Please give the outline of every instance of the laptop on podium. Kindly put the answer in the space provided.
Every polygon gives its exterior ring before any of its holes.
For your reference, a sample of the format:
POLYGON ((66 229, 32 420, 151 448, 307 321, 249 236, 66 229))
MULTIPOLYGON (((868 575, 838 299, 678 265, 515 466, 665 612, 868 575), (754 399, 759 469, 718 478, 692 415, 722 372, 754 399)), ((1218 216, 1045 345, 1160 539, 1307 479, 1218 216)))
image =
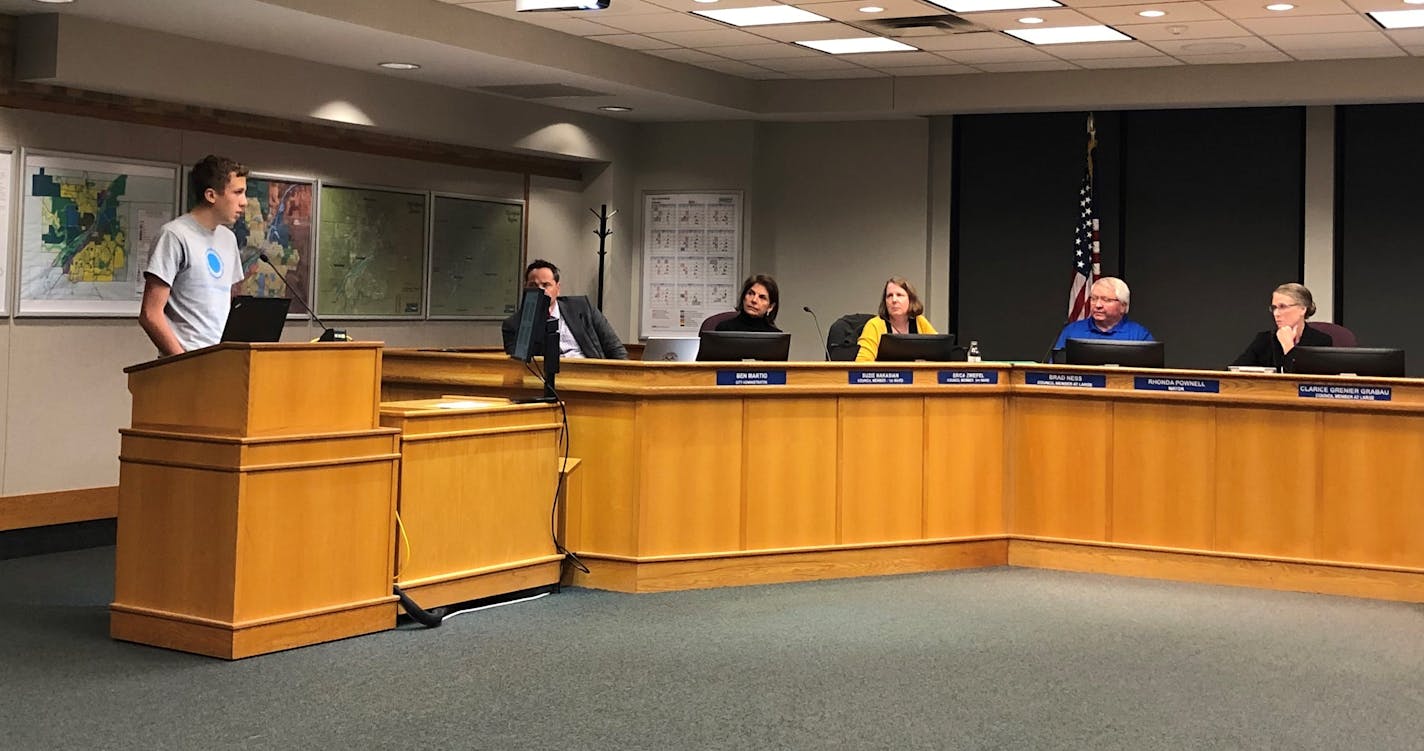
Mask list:
POLYGON ((291 302, 290 298, 270 297, 257 297, 242 295, 233 298, 221 340, 225 342, 279 342, 291 302))

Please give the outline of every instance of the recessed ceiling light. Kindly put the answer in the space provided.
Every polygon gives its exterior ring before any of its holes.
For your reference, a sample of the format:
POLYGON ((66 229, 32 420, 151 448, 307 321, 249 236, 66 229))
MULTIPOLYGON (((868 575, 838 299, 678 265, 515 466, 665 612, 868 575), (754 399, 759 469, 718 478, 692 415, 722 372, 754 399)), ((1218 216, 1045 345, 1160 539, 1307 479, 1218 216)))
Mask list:
POLYGON ((1166 15, 1165 11, 1153 9, 1155 10, 1148 10, 1140 11, 1137 15, 1148 18, 1158 18, 1166 15))
POLYGON ((65 4, 73 2, 73 0, 36 0, 36 2, 44 3, 49 4, 65 4))
POLYGON ((826 17, 787 5, 771 5, 767 6, 698 11, 692 13, 738 27, 829 21, 826 17))
POLYGON ((421 65, 407 62, 393 62, 383 62, 379 63, 379 67, 394 70, 407 71, 420 69, 421 65))
POLYGON ((1007 33, 1035 45, 1063 44, 1089 42, 1120 41, 1128 41, 1132 38, 1116 30, 1104 25, 1032 29, 1009 29, 1007 33))
POLYGON ((719 0, 694 0, 694 2, 706 4, 715 3, 719 0))
POLYGON ((1400 11, 1376 11, 1367 13, 1382 26, 1387 29, 1396 29, 1419 28, 1424 27, 1424 10, 1404 10, 1400 11))
POLYGON ((1037 17, 1025 17, 1017 19, 1019 23, 1026 24, 1036 24, 1043 23, 1044 19, 1037 17))
MULTIPOLYGON (((878 6, 870 5, 859 8, 858 11, 864 13, 876 13, 883 12, 885 8, 878 6)), ((1420 1, 1424 3, 1424 0, 1420 1)))
POLYGON ((1011 10, 1038 8, 1063 7, 1061 3, 1054 0, 929 0, 934 4, 948 9, 954 12, 973 12, 1011 10))
POLYGON ((1424 5, 1424 0, 1403 0, 1407 4, 1424 5))
POLYGON ((607 112, 628 112, 633 111, 633 108, 628 106, 612 105, 608 105, 606 106, 601 106, 597 109, 607 112))
POLYGON ((918 48, 893 40, 880 37, 870 37, 866 38, 835 39, 825 40, 803 41, 795 42, 797 44, 819 50, 831 54, 850 54, 874 52, 914 51, 918 48))
POLYGON ((1275 3, 1264 6, 1266 10, 1277 12, 1289 11, 1295 8, 1294 4, 1284 3, 1275 3))

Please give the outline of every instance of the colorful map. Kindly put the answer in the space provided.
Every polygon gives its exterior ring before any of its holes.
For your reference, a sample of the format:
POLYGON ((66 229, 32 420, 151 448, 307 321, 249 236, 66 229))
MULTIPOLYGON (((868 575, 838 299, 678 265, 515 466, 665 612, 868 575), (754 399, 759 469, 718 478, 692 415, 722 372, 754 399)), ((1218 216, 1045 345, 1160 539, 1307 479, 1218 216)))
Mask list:
POLYGON ((523 207, 519 204, 441 196, 434 198, 429 316, 434 317, 502 317, 514 312, 518 291, 522 287, 523 207))
POLYGON ((419 317, 423 314, 425 261, 426 197, 421 194, 323 186, 320 195, 321 207, 318 237, 320 250, 317 272, 317 307, 321 316, 419 317))
POLYGON ((21 249, 21 312, 135 313, 142 289, 142 267, 162 225, 175 217, 176 171, 172 168, 119 164, 65 157, 33 156, 26 158, 21 249))
MULTIPOLYGON (((313 183, 266 178, 250 174, 247 181, 248 203, 244 215, 234 226, 246 275, 238 289, 238 293, 259 297, 289 297, 286 284, 292 284, 301 300, 311 300, 311 271, 313 183), (260 255, 265 253, 271 265, 260 260, 260 255)), ((300 302, 293 304, 292 313, 305 312, 300 302)))

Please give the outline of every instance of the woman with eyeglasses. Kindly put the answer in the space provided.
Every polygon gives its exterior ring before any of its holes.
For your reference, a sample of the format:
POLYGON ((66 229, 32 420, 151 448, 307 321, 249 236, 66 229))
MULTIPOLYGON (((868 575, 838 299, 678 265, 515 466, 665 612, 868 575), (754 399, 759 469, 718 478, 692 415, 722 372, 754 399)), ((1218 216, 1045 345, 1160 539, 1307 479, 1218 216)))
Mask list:
POLYGON ((1269 367, 1288 370, 1294 361, 1293 351, 1296 346, 1333 346, 1333 340, 1328 334, 1307 326, 1307 319, 1317 311, 1310 291, 1303 285, 1296 283, 1285 283, 1276 288, 1272 295, 1270 308, 1274 321, 1274 329, 1258 333, 1247 349, 1231 365, 1269 367))

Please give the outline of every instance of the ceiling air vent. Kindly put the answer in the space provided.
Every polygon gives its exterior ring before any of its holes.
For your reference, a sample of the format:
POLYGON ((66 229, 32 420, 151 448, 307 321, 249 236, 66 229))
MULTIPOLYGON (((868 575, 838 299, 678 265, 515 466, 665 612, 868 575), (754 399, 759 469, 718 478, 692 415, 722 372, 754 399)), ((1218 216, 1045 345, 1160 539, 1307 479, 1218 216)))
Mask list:
POLYGON ((912 17, 876 19, 855 22, 859 27, 891 37, 932 36, 981 32, 992 32, 989 28, 980 25, 954 14, 945 13, 936 15, 912 17))
POLYGON ((522 84, 520 85, 499 85, 480 87, 476 90, 494 94, 528 100, 541 99, 575 97, 601 97, 608 96, 608 92, 602 92, 561 84, 522 84))

